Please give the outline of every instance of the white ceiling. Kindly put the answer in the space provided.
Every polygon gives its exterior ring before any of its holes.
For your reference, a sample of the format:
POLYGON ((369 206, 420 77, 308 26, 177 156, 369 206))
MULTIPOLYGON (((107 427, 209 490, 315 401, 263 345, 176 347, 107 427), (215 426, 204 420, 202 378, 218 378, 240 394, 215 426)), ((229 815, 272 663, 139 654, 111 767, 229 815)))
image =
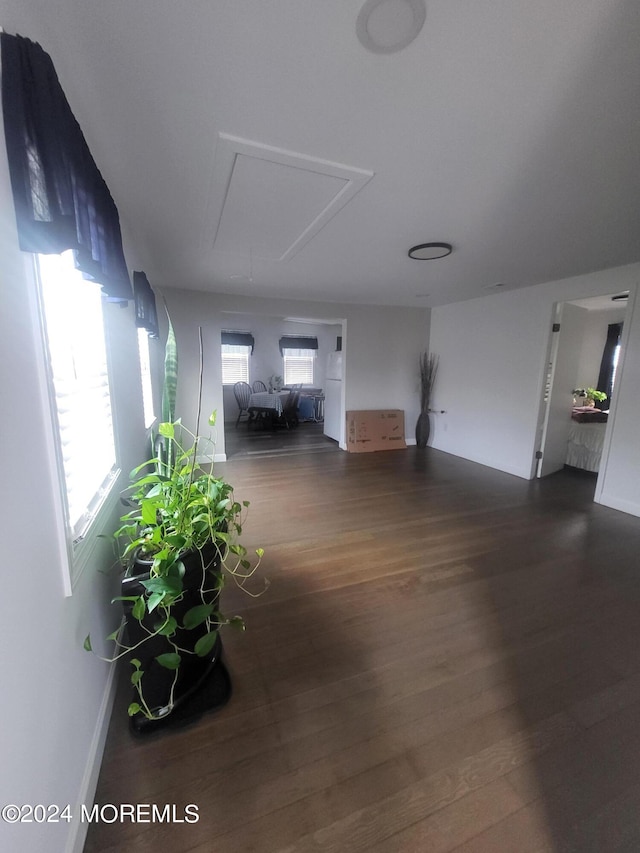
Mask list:
POLYGON ((498 282, 511 289, 640 260, 640 2, 633 0, 427 0, 427 19, 417 39, 400 53, 376 54, 366 51, 356 37, 356 21, 363 0, 41 0, 0 0, 0 26, 39 41, 52 57, 69 100, 120 210, 130 267, 146 270, 152 284, 238 294, 424 307, 480 296, 498 282), (446 259, 419 262, 406 257, 411 245, 433 241, 451 242, 455 251, 446 259))

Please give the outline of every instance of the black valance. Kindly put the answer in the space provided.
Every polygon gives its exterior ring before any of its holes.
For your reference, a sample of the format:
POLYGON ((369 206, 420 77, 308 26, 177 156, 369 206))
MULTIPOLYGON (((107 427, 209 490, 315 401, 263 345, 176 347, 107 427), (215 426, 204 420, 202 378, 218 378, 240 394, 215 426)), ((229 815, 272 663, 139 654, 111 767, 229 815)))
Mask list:
POLYGON ((150 336, 155 338, 159 337, 158 323, 155 296, 145 273, 141 271, 133 271, 133 288, 135 304, 136 326, 147 330, 150 336))
POLYGON ((25 38, 4 33, 0 37, 2 80, 2 100, 6 143, 20 248, 32 253, 57 254, 69 249, 75 250, 77 267, 86 278, 99 282, 108 298, 127 301, 133 296, 123 251, 118 212, 107 187, 94 161, 60 84, 50 57, 39 45, 25 38))
POLYGON ((284 336, 280 338, 279 343, 280 353, 284 355, 284 349, 309 349, 318 350, 318 341, 317 337, 309 336, 284 336))
POLYGON ((251 348, 251 354, 253 354, 255 343, 254 337, 251 333, 239 331, 222 331, 221 336, 222 344, 241 346, 246 346, 251 348))

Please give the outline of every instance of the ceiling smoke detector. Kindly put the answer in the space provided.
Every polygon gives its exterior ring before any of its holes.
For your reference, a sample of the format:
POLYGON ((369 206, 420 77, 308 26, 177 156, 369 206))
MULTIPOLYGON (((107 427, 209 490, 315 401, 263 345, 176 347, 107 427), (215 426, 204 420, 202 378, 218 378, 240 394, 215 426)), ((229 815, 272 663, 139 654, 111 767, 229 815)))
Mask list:
POLYGON ((405 48, 418 36, 425 22, 426 12, 424 0, 366 0, 359 13, 356 24, 357 36, 363 46, 371 52, 388 54, 397 52, 405 48))

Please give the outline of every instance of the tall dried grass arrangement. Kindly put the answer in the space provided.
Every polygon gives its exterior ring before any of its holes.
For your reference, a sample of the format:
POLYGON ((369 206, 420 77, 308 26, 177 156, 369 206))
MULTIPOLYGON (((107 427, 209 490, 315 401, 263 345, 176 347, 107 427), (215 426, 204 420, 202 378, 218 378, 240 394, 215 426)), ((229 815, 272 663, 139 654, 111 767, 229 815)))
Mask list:
POLYGON ((420 356, 421 402, 421 412, 425 413, 430 409, 431 398, 438 368, 439 357, 432 353, 423 352, 420 356))

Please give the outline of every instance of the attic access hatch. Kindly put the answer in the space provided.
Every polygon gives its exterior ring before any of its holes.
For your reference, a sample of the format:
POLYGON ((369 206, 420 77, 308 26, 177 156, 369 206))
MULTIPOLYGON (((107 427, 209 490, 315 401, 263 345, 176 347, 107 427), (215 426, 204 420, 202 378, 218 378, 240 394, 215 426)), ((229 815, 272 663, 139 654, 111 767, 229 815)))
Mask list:
POLYGON ((208 222, 211 227, 207 241, 215 251, 260 257, 281 262, 291 259, 358 193, 373 176, 373 172, 327 161, 221 133, 216 146, 208 222))

